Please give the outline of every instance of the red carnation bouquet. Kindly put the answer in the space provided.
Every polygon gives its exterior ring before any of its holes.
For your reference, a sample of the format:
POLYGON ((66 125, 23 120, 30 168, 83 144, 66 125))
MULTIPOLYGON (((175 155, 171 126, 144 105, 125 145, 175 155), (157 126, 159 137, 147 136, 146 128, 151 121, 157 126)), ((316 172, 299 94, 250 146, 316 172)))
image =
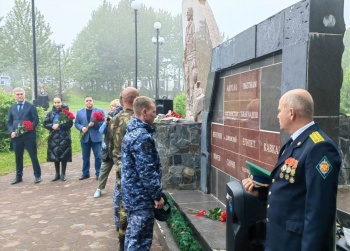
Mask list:
POLYGON ((75 118, 74 114, 69 111, 70 110, 62 109, 62 111, 59 116, 59 117, 55 123, 58 124, 63 124, 75 119, 75 118))
MULTIPOLYGON (((92 120, 87 126, 88 131, 91 126, 92 128, 91 123, 91 122, 96 123, 103 121, 105 119, 103 113, 101 112, 96 112, 92 114, 92 120)), ((87 132, 83 133, 82 131, 81 136, 81 138, 83 138, 87 132)))
POLYGON ((34 129, 33 125, 31 121, 23 121, 22 123, 18 124, 18 126, 16 130, 15 129, 16 137, 18 137, 23 134, 30 131, 33 131, 34 129))
MULTIPOLYGON (((57 120, 56 119, 55 124, 62 124, 66 123, 75 119, 75 117, 73 113, 66 109, 62 109, 62 111, 59 116, 57 120)), ((53 135, 51 134, 55 131, 50 131, 49 135, 47 139, 48 141, 51 137, 53 135)))

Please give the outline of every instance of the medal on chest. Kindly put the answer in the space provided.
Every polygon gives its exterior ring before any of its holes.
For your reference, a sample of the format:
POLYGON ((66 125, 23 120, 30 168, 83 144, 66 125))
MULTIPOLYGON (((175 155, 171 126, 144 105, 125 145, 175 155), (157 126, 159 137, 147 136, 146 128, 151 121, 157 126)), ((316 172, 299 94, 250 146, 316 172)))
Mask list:
POLYGON ((281 168, 279 176, 282 179, 284 179, 288 181, 293 184, 294 182, 295 184, 295 176, 298 163, 298 160, 295 159, 291 157, 290 157, 288 158, 287 158, 281 168))

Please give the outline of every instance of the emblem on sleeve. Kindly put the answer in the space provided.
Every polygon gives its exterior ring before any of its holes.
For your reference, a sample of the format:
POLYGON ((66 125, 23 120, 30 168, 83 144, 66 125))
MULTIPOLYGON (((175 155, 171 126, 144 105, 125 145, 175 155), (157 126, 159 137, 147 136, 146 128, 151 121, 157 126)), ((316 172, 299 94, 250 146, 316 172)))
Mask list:
POLYGON ((326 156, 324 156, 316 167, 316 168, 324 179, 326 179, 326 178, 330 172, 331 172, 333 168, 328 160, 326 156))

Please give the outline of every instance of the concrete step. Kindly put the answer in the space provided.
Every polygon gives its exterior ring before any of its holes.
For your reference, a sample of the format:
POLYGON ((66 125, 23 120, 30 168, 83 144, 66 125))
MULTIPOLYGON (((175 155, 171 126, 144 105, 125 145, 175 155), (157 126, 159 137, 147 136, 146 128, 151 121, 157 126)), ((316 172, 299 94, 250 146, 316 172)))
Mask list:
MULTIPOLYGON (((174 201, 177 208, 182 212, 185 219, 194 232, 196 238, 202 246, 204 251, 213 251, 226 250, 226 222, 214 221, 204 216, 202 217, 197 217, 194 211, 199 210, 210 210, 218 207, 225 211, 225 206, 213 196, 209 194, 205 194, 198 190, 175 190, 169 189, 165 191, 174 201)), ((166 222, 156 222, 156 231, 163 250, 178 251, 179 249, 173 238, 169 227, 166 222)))

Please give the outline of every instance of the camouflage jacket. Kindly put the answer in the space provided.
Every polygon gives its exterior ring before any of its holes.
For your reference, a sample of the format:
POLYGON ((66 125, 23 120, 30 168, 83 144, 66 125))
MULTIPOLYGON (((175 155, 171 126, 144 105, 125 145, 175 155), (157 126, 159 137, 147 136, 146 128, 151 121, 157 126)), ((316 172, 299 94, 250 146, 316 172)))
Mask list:
POLYGON ((160 200, 162 189, 161 176, 162 178, 162 168, 158 152, 153 137, 155 131, 154 127, 151 126, 135 117, 133 117, 127 127, 127 132, 123 139, 122 148, 122 165, 121 182, 123 206, 127 211, 131 211, 143 209, 149 209, 154 208, 154 200, 160 200))
POLYGON ((117 160, 121 158, 121 148, 122 140, 126 132, 126 126, 129 124, 130 120, 134 113, 132 109, 126 108, 125 108, 115 116, 112 118, 109 124, 110 130, 109 129, 110 134, 109 151, 112 155, 115 164, 117 160))

